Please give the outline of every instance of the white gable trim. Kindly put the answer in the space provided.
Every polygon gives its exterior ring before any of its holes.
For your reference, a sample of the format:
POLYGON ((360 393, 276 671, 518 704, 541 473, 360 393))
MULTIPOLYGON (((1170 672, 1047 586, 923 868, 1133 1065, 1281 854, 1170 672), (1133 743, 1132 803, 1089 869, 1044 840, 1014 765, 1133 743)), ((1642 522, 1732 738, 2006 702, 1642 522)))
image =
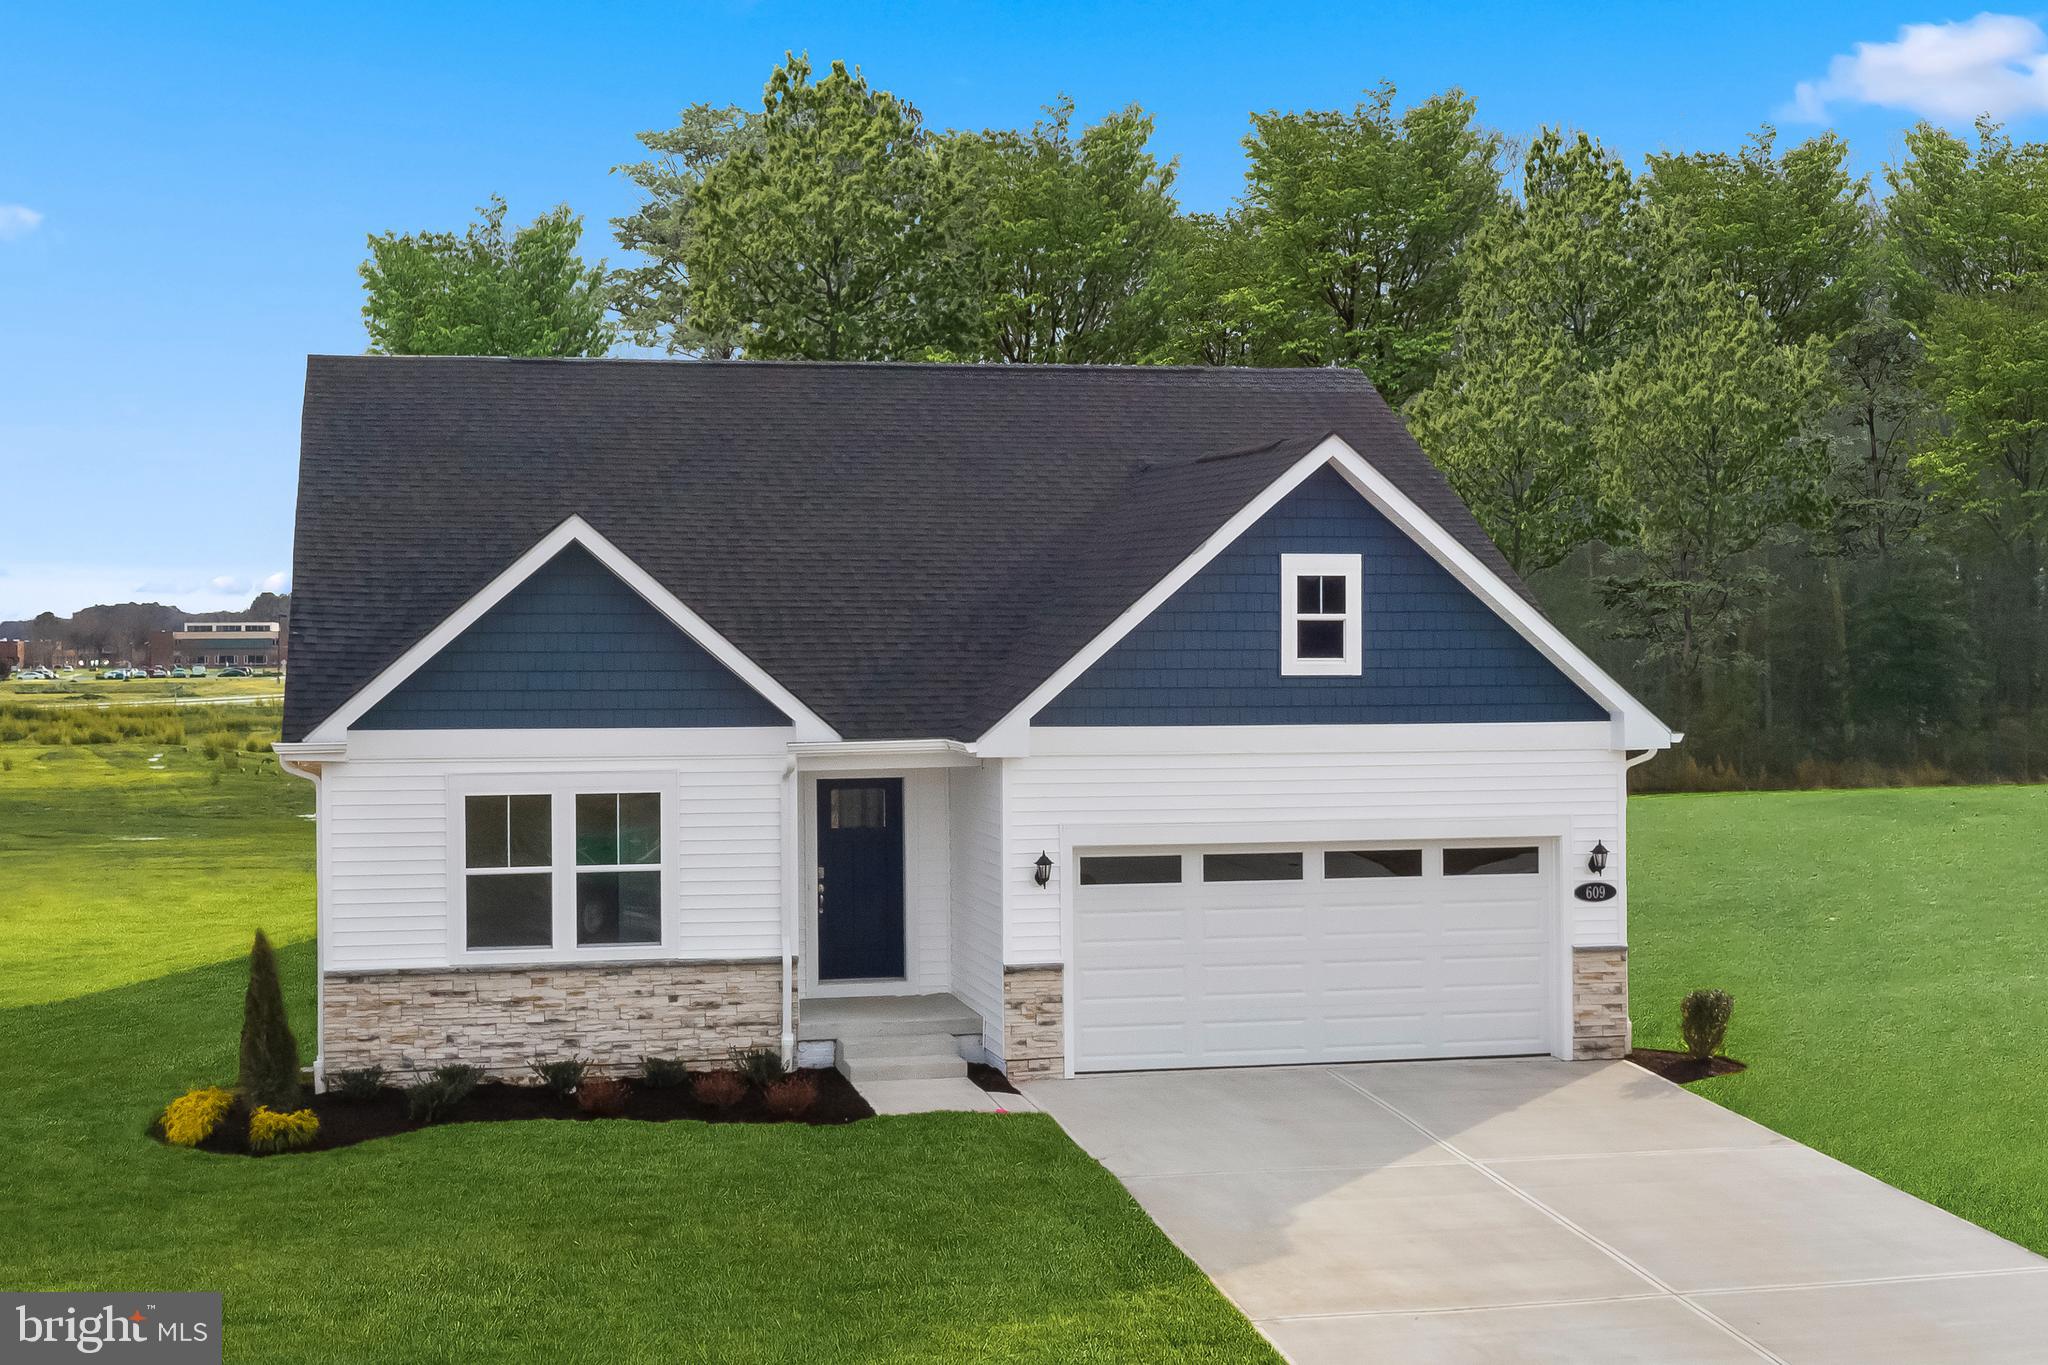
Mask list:
POLYGON ((1532 606, 1334 433, 1294 464, 984 734, 974 747, 985 756, 1020 756, 1032 753, 1030 722, 1034 716, 1313 473, 1327 465, 1336 468, 1349 484, 1571 679, 1609 710, 1614 748, 1664 749, 1677 740, 1669 729, 1532 606))
POLYGON ((308 735, 307 743, 344 741, 349 727, 572 542, 581 545, 670 622, 793 720, 795 740, 828 741, 840 738, 835 730, 633 561, 580 516, 571 515, 356 692, 308 735))

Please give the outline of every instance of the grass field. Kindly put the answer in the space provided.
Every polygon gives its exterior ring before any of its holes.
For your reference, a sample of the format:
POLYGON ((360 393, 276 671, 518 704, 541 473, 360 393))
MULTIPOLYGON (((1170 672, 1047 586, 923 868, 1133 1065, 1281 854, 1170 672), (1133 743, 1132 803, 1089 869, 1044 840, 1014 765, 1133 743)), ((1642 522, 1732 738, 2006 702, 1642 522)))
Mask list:
POLYGON ((1688 988, 1720 986, 1737 999, 1727 1050, 1752 1068, 1697 1087, 1718 1102, 2034 1249, 2048 1253, 2048 1091, 2040 1062, 2048 1039, 2048 787, 2008 787, 1650 797, 1631 802, 1630 995, 1638 1045, 1676 1047, 1676 1003, 1688 988))
POLYGON ((228 1359, 296 1361, 1273 1361, 1261 1339, 1101 1169, 1042 1116, 938 1115, 876 1119, 837 1129, 616 1122, 446 1126, 337 1151, 254 1160, 163 1148, 142 1136, 153 1113, 188 1085, 232 1078, 248 933, 259 924, 280 940, 296 1030, 313 1037, 310 789, 269 766, 207 759, 199 749, 0 743, 0 1150, 6 1161, 0 1287, 223 1290, 228 1359))
POLYGON ((51 681, 23 681, 11 678, 0 682, 0 702, 27 701, 44 703, 117 702, 125 703, 158 702, 180 699, 219 699, 258 696, 283 696, 283 680, 277 677, 222 678, 216 675, 189 679, 101 680, 92 673, 83 671, 51 681))

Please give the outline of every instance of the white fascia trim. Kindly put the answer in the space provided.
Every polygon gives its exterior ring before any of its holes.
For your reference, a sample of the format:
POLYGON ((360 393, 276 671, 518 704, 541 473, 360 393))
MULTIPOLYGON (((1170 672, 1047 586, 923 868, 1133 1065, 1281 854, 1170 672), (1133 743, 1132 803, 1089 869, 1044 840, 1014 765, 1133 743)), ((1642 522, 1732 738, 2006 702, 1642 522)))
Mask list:
POLYGON ((319 763, 344 761, 349 754, 346 742, 316 742, 312 741, 292 742, 273 742, 271 747, 278 756, 282 767, 289 772, 299 773, 302 765, 313 765, 313 772, 317 773, 319 763))
POLYGON ((980 758, 972 747, 959 741, 939 739, 895 741, 792 742, 786 747, 791 758, 805 773, 979 766, 980 758))
POLYGON ((572 515, 551 531, 327 717, 307 736, 310 741, 346 740, 350 726, 568 545, 577 542, 706 651, 791 718, 798 739, 835 740, 838 734, 815 713, 635 563, 579 515, 572 515))
POLYGON ((1337 468, 1352 486, 1565 673, 1608 708, 1612 721, 1609 747, 1663 749, 1675 742, 1671 731, 1540 614, 1338 436, 1333 434, 1319 443, 1202 543, 1194 552, 986 732, 974 746, 984 757, 1017 757, 1034 752, 1030 719, 1314 472, 1327 465, 1337 468))
POLYGON ((1303 753, 1342 753, 1362 756, 1446 752, 1485 753, 1587 751, 1612 752, 1610 721, 1468 724, 1083 727, 1034 727, 1030 756, 1213 755, 1303 753))

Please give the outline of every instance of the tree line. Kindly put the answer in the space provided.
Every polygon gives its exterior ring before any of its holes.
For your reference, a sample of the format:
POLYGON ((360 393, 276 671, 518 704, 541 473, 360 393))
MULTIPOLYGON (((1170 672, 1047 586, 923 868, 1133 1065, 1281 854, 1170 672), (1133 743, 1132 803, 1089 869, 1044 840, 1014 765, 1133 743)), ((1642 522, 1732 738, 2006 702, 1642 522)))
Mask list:
POLYGON ((579 257, 581 221, 565 206, 506 236, 500 200, 465 234, 377 235, 363 271, 374 351, 595 356, 622 340, 694 357, 1356 367, 1372 378, 1561 625, 1690 737, 1651 780, 1692 785, 2042 777, 2048 770, 2048 727, 2041 704, 2048 468, 2048 144, 2018 142, 1987 120, 1968 138, 1922 123, 1876 178, 1851 173, 1847 143, 1830 132, 1787 147, 1766 126, 1735 151, 1653 155, 1636 167, 1586 133, 1549 129, 1515 147, 1456 90, 1401 107, 1385 84, 1350 109, 1252 114, 1242 196, 1223 214, 1184 212, 1144 111, 1133 105, 1082 128, 1063 99, 1027 130, 933 131, 910 104, 836 62, 822 74, 794 55, 772 74, 760 109, 691 105, 673 128, 639 134, 647 158, 618 167, 643 197, 613 228, 631 263, 615 269, 579 257))

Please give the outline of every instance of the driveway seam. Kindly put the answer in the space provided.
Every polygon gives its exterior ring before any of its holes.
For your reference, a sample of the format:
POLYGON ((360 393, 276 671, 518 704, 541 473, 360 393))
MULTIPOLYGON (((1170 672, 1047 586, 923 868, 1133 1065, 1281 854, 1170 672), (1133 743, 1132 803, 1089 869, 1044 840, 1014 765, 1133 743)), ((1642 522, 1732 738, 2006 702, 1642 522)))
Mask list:
POLYGON ((1697 1304, 1615 1248, 1515 1184, 1382 1097, 1356 1083, 1334 1067, 1325 1073, 1372 1101, 1506 1191, 1600 1251, 1735 1340, 1751 1349, 1762 1359, 1784 1365, 1786 1361, 1703 1305, 1697 1304))
POLYGON ((1402 1307, 1378 1309, 1356 1309, 1306 1313, 1270 1314, 1253 1320, 1268 1322, 1287 1322, 1380 1317, 1441 1316, 1483 1312, 1524 1310, 1534 1308, 1567 1307, 1626 1302, 1657 1301, 1676 1296, 1653 1290, 1641 1293, 1552 1299, 1540 1299, 1443 1307, 1402 1307))
POLYGON ((2018 1266, 1948 1272, 1930 1272, 1914 1274, 1778 1284, 1707 1288, 1683 1291, 1682 1297, 1708 1297, 1728 1295, 1768 1293, 1970 1279, 2048 1274, 2048 1266, 2018 1266))

